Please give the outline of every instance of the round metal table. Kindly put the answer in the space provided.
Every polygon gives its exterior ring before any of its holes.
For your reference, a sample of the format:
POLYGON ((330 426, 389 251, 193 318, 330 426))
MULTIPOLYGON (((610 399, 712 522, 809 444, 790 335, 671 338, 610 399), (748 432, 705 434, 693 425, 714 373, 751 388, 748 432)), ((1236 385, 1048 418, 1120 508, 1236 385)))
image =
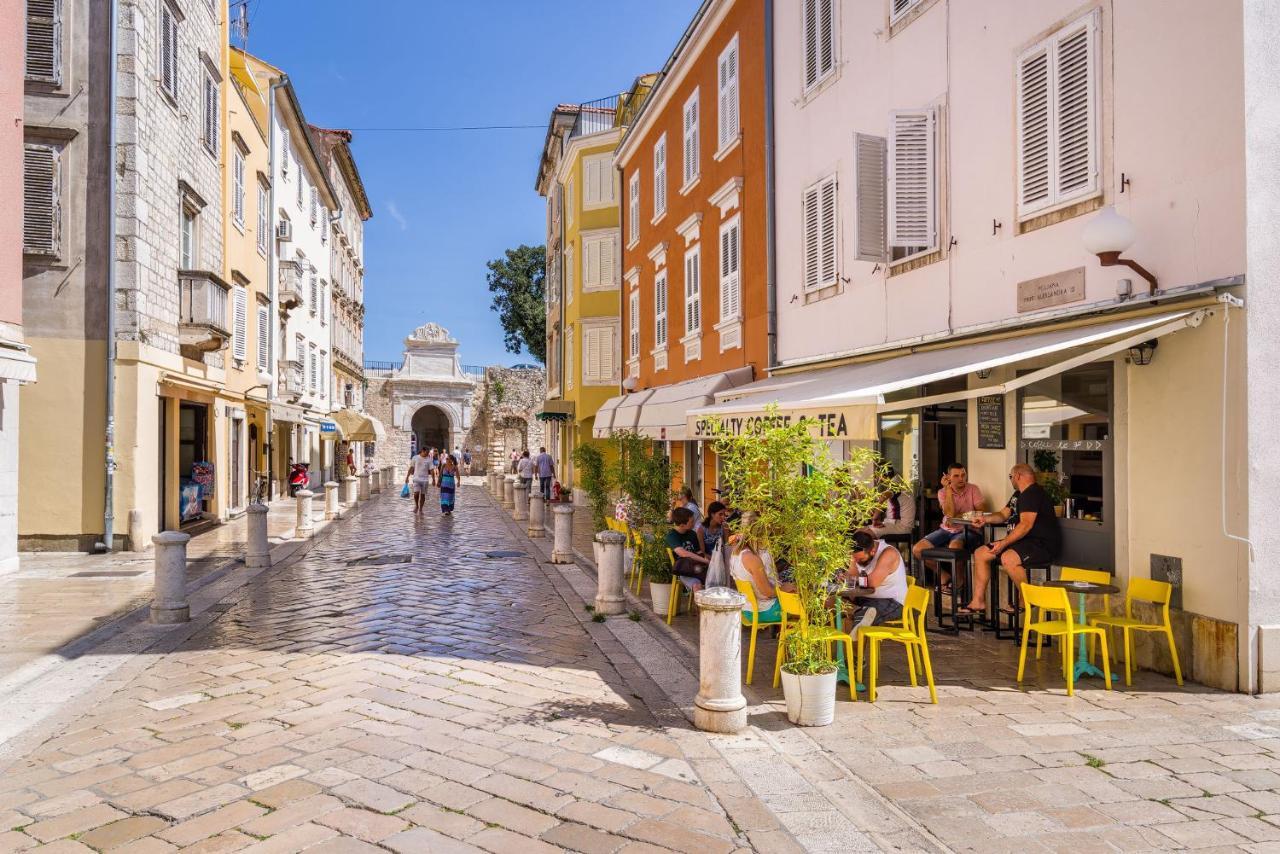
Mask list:
MULTIPOLYGON (((1078 594, 1078 611, 1077 622, 1081 625, 1087 625, 1086 595, 1095 595, 1119 593, 1121 589, 1114 585, 1082 581, 1050 580, 1044 582, 1039 586, 1060 588, 1072 593, 1078 594)), ((1085 634, 1081 634, 1078 643, 1078 650, 1075 663, 1073 680, 1078 682, 1081 676, 1091 676, 1103 678, 1105 674, 1088 660, 1085 634)), ((1113 683, 1118 677, 1113 673, 1111 677, 1113 683)))

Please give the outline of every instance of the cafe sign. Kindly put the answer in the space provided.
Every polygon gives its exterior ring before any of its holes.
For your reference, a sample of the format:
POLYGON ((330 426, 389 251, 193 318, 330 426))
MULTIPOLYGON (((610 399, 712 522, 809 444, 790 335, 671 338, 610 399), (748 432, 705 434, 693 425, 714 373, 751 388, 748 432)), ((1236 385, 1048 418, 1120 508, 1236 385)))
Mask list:
POLYGON ((872 441, 876 439, 876 406, 872 404, 857 404, 821 409, 772 409, 765 411, 716 415, 692 413, 687 418, 687 429, 690 440, 710 440, 720 436, 733 436, 756 435, 769 428, 789 426, 798 423, 806 423, 817 438, 834 440, 872 441))
POLYGON ((1021 282, 1017 284, 1017 313, 1030 312, 1079 301, 1085 299, 1085 270, 1083 266, 1073 269, 1021 282))

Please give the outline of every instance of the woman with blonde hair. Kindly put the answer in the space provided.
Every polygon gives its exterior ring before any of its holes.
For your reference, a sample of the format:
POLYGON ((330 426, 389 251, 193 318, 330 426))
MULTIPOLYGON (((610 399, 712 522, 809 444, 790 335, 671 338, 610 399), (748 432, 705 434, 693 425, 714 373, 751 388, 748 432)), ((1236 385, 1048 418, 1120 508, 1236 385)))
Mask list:
POLYGON ((734 579, 750 583, 755 594, 759 622, 778 622, 781 618, 781 609, 775 592, 780 586, 784 591, 788 587, 780 582, 773 560, 767 551, 758 548, 750 534, 751 526, 759 520, 754 510, 742 513, 738 532, 729 539, 732 548, 729 554, 729 572, 734 579))

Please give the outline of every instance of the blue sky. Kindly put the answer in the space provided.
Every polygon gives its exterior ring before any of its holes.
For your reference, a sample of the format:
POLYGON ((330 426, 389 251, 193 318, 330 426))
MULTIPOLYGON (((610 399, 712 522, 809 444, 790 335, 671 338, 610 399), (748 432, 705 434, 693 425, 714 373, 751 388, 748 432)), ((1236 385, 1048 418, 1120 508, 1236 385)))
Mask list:
POLYGON ((399 359, 405 335, 428 320, 444 325, 459 339, 462 361, 473 364, 511 364, 532 359, 506 352, 485 280, 485 262, 511 246, 544 242, 545 206, 533 186, 547 119, 555 103, 592 100, 624 90, 638 74, 659 70, 698 7, 698 0, 338 0, 249 0, 249 50, 288 72, 312 124, 354 129, 354 151, 375 215, 366 225, 366 359, 399 359), (434 133, 375 131, 362 128, 538 124, 535 129, 434 133))

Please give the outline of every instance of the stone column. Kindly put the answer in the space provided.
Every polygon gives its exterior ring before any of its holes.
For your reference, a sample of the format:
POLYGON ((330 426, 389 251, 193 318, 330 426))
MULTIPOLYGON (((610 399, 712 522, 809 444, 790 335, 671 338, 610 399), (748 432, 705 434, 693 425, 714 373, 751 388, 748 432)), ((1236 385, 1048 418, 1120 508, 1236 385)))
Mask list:
POLYGON ((266 505, 258 503, 253 503, 247 509, 247 535, 245 565, 249 568, 257 568, 271 566, 268 535, 268 509, 266 505))
POLYGON ((695 601, 700 610, 699 645, 700 676, 698 693, 695 699, 694 720, 695 726, 705 731, 724 733, 736 733, 745 727, 747 722, 746 701, 741 690, 741 646, 740 615, 747 599, 739 592, 726 588, 714 588, 697 591, 695 601))
POLYGON ((370 489, 370 482, 371 476, 367 473, 362 472, 357 476, 358 484, 358 500, 362 502, 369 500, 371 494, 370 489))
POLYGON ((532 538, 545 538, 544 499, 540 492, 535 491, 529 498, 529 516, 527 528, 527 535, 532 538))
POLYGON ((603 546, 602 560, 597 568, 597 592, 594 603, 595 613, 609 615, 623 614, 626 610, 626 600, 623 591, 623 548, 626 537, 620 533, 612 531, 605 531, 597 534, 594 540, 603 546))
POLYGON ((504 509, 513 510, 515 502, 514 489, 517 479, 515 475, 506 475, 503 480, 503 486, 502 505, 504 509))
POLYGON ((553 502, 552 507, 554 526, 553 548, 551 556, 551 563, 564 564, 573 563, 572 544, 572 524, 574 509, 572 503, 562 502, 553 502))
POLYGON ((370 490, 371 494, 378 494, 381 492, 380 475, 380 470, 374 469, 369 473, 370 481, 370 490))
POLYGON ((513 519, 517 521, 524 521, 528 519, 529 493, 529 485, 522 482, 517 482, 514 487, 514 500, 513 519))
POLYGON ((502 476, 500 473, 491 471, 488 476, 489 478, 489 490, 492 496, 500 502, 502 497, 502 476))
POLYGON ((331 520, 339 518, 338 485, 337 481, 328 481, 324 483, 325 504, 324 515, 325 520, 331 520))
POLYGON ((349 475, 342 479, 342 502, 350 506, 357 504, 357 478, 349 475))
POLYGON ((295 537, 302 537, 308 536, 314 531, 314 522, 312 512, 312 505, 313 493, 309 490, 300 490, 295 494, 296 502, 296 524, 295 537))
POLYGON ((155 547, 154 566, 154 596, 150 611, 150 622, 157 624, 174 624, 190 621, 189 608, 186 597, 186 548, 191 536, 175 531, 165 531, 151 537, 155 547))

